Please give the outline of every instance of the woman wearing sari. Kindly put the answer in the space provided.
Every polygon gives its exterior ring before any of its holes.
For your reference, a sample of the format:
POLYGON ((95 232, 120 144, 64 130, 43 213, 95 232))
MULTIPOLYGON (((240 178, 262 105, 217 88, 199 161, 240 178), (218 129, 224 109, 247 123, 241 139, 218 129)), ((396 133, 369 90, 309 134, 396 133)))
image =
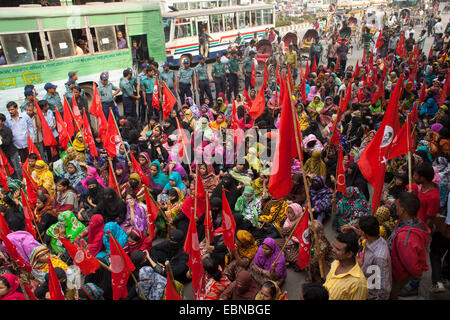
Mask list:
POLYGON ((236 279, 237 274, 243 269, 247 269, 255 255, 258 249, 258 247, 254 238, 251 233, 245 230, 239 230, 236 234, 235 241, 236 251, 231 251, 231 262, 228 261, 230 258, 227 254, 226 258, 226 266, 224 272, 228 279, 232 281, 236 279))
POLYGON ((226 288, 219 297, 219 300, 254 300, 260 288, 259 284, 254 278, 250 272, 246 270, 241 270, 237 275, 235 280, 230 284, 226 288))
POLYGON ((284 254, 280 250, 275 240, 271 238, 266 238, 261 245, 258 250, 250 266, 249 270, 257 282, 262 286, 265 282, 269 280, 275 281, 281 287, 287 277, 286 264, 284 254), (279 259, 275 262, 277 258, 279 254, 279 259))
POLYGON ((78 198, 76 193, 74 189, 70 185, 70 183, 68 179, 63 178, 57 181, 56 188, 57 192, 55 198, 54 196, 53 205, 57 212, 60 212, 68 210, 75 212, 79 211, 78 210, 78 198))
POLYGON ((48 165, 43 161, 41 160, 37 160, 39 161, 36 161, 35 167, 31 175, 33 179, 36 183, 38 188, 45 188, 45 189, 50 195, 53 198, 55 195, 56 190, 55 189, 55 184, 54 180, 53 175, 49 169, 48 165))
POLYGON ((203 281, 202 291, 200 296, 200 300, 217 300, 222 293, 228 286, 231 282, 222 271, 218 263, 215 259, 209 257, 203 260, 203 267, 205 271, 205 275, 203 281))
POLYGON ((176 187, 174 187, 168 191, 167 198, 167 202, 161 206, 165 213, 165 218, 164 216, 165 221, 156 221, 155 224, 157 225, 158 229, 165 233, 170 233, 177 225, 178 219, 174 219, 181 213, 183 206, 184 198, 184 194, 176 187))
POLYGON ((282 296, 288 295, 287 294, 287 292, 282 293, 280 288, 279 287, 276 282, 270 280, 264 283, 255 298, 255 300, 281 300, 282 296))
POLYGON ((145 252, 146 250, 150 251, 152 247, 152 241, 149 237, 145 236, 145 233, 139 230, 132 227, 128 233, 128 238, 127 242, 124 247, 124 250, 126 254, 130 256, 132 253, 138 250, 145 252))
POLYGON ((310 194, 311 198, 312 211, 314 215, 315 219, 316 219, 322 222, 330 215, 332 206, 331 200, 333 195, 329 188, 326 186, 324 178, 321 176, 315 176, 311 182, 310 194))
POLYGON ((165 172, 167 172, 169 177, 173 172, 177 172, 180 176, 182 180, 186 180, 188 179, 188 175, 186 171, 180 163, 178 163, 176 154, 170 153, 168 156, 168 162, 165 167, 165 172))
POLYGON ((148 123, 143 129, 140 134, 141 137, 145 138, 145 140, 149 139, 149 138, 152 134, 153 129, 158 125, 158 121, 159 121, 158 117, 154 116, 153 116, 149 119, 148 123))
POLYGON ((80 233, 78 237, 85 238, 87 235, 87 249, 91 255, 95 256, 102 250, 103 246, 103 235, 104 223, 103 216, 99 214, 95 214, 90 219, 88 227, 81 233, 80 233))
POLYGON ((90 179, 95 179, 102 187, 106 187, 106 186, 103 180, 99 175, 97 172, 96 168, 92 167, 88 169, 87 172, 86 178, 81 181, 83 187, 87 189, 87 181, 90 179))
POLYGON ((17 276, 11 273, 6 273, 8 274, 1 275, 0 278, 0 299, 1 301, 6 300, 26 300, 26 299, 23 293, 18 292, 19 286, 19 280, 17 276))
MULTIPOLYGON (((335 255, 332 247, 325 235, 323 224, 317 220, 313 220, 314 225, 318 239, 320 250, 320 254, 316 251, 309 264, 307 268, 307 281, 310 282, 321 283, 322 281, 320 274, 319 257, 323 257, 323 271, 325 276, 327 275, 330 269, 332 263, 335 259, 335 255)), ((310 226, 309 238, 311 243, 314 243, 314 235, 310 226)))
POLYGON ((249 170, 249 165, 247 161, 245 161, 245 164, 236 164, 236 165, 233 169, 229 171, 229 174, 240 184, 244 186, 250 186, 253 179, 253 175, 249 170))
POLYGON ((336 113, 338 108, 337 109, 337 105, 333 103, 333 98, 329 96, 325 98, 325 103, 321 111, 320 112, 320 117, 319 115, 320 123, 321 123, 323 127, 325 127, 330 123, 332 119, 332 115, 336 113))
POLYGON ((110 248, 110 238, 108 232, 109 231, 117 241, 122 248, 124 247, 128 240, 128 236, 118 224, 114 222, 109 222, 104 225, 103 232, 103 237, 102 239, 103 243, 104 251, 100 251, 96 256, 98 258, 104 258, 108 257, 109 258, 111 253, 110 248))
MULTIPOLYGON (((288 238, 297 222, 299 218, 301 218, 303 214, 303 208, 298 203, 293 203, 288 206, 286 213, 287 217, 282 227, 281 232, 282 238, 276 240, 279 247, 283 247, 288 238)), ((297 261, 299 252, 299 241, 294 235, 287 243, 283 252, 285 256, 288 265, 298 269, 297 261)))
POLYGON ((171 189, 174 187, 178 188, 183 194, 186 194, 187 189, 183 182, 182 181, 181 175, 176 171, 174 171, 170 174, 169 178, 169 182, 165 185, 162 194, 166 193, 171 189))
POLYGON ((80 160, 84 161, 86 157, 86 144, 84 143, 82 131, 78 132, 72 144, 74 148, 80 155, 82 159, 80 160))
POLYGON ((71 186, 80 193, 84 192, 85 194, 86 192, 81 183, 82 180, 86 178, 86 174, 81 168, 77 161, 73 160, 68 162, 66 168, 65 166, 66 172, 64 175, 64 178, 68 179, 70 183, 71 186))
POLYGON ((128 234, 133 228, 143 233, 147 232, 147 216, 146 209, 143 204, 138 201, 135 196, 132 192, 128 192, 126 196, 127 212, 125 220, 121 223, 121 228, 128 234))
POLYGON ((32 271, 31 272, 34 277, 41 283, 45 282, 45 278, 49 271, 49 265, 48 261, 50 257, 50 259, 54 268, 60 268, 64 270, 64 271, 68 269, 68 267, 66 263, 62 261, 58 256, 52 255, 47 247, 42 245, 35 248, 32 252, 30 258, 30 263, 32 267, 32 271))
POLYGON ((43 195, 38 196, 36 204, 35 213, 37 228, 37 230, 43 238, 47 229, 58 221, 57 219, 58 215, 56 211, 53 206, 53 202, 49 195, 45 194, 41 194, 43 195))
POLYGON ((164 147, 165 144, 167 144, 167 136, 163 133, 163 129, 161 125, 159 124, 153 128, 152 134, 150 137, 150 142, 151 142, 156 139, 159 139, 161 143, 164 147))
POLYGON ((223 113, 221 111, 217 116, 216 120, 210 123, 209 125, 212 130, 216 130, 216 131, 222 128, 226 129, 227 127, 227 122, 225 121, 225 117, 223 113))
POLYGON ((60 252, 64 252, 65 248, 57 237, 61 236, 72 242, 87 228, 77 219, 72 211, 63 211, 58 216, 58 222, 50 227, 47 231, 44 241, 49 242, 51 247, 56 254, 60 252))
POLYGON ((150 170, 150 165, 151 163, 150 158, 147 152, 141 152, 138 157, 137 159, 139 162, 142 170, 150 179, 151 175, 150 170))
POLYGON ((306 109, 309 114, 311 118, 311 119, 318 120, 320 113, 324 106, 324 104, 321 100, 320 95, 316 95, 313 100, 309 103, 306 109))
POLYGON ((183 122, 187 123, 192 130, 196 129, 195 128, 196 122, 196 120, 193 115, 192 111, 189 108, 185 107, 187 108, 183 108, 184 117, 183 122))
POLYGON ((237 200, 235 206, 235 211, 243 216, 247 226, 243 229, 251 230, 258 226, 258 219, 261 212, 261 199, 255 196, 253 188, 250 186, 245 186, 243 193, 237 200))
POLYGON ((304 170, 306 174, 321 175, 319 176, 325 177, 326 175, 326 166, 324 162, 321 158, 321 151, 317 150, 313 150, 312 153, 311 158, 307 159, 304 166, 304 170))
POLYGON ((118 162, 115 166, 115 172, 116 178, 120 188, 121 189, 123 185, 125 185, 128 181, 130 175, 129 170, 127 164, 122 162, 118 162))
POLYGON ((205 163, 203 163, 199 165, 199 173, 203 183, 204 188, 206 192, 212 193, 213 191, 217 186, 219 182, 219 178, 214 174, 214 170, 212 166, 213 165, 208 165, 205 163))
POLYGON ((342 198, 336 205, 336 200, 334 194, 332 199, 333 207, 333 212, 336 212, 333 223, 336 231, 340 231, 341 227, 352 222, 354 220, 361 217, 370 215, 371 211, 370 206, 366 200, 364 195, 361 193, 357 187, 347 187, 347 195, 342 198))
POLYGON ((158 160, 154 160, 151 164, 150 169, 151 177, 153 181, 152 194, 156 197, 163 190, 164 186, 168 183, 169 179, 168 178, 162 171, 160 162, 158 160))

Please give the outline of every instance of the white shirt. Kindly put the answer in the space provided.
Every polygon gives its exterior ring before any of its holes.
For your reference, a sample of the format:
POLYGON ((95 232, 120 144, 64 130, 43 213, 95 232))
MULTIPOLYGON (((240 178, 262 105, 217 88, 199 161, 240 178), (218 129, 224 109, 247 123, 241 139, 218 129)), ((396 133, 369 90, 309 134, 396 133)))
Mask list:
POLYGON ((437 22, 434 27, 435 31, 435 33, 443 33, 443 26, 441 22, 437 22))

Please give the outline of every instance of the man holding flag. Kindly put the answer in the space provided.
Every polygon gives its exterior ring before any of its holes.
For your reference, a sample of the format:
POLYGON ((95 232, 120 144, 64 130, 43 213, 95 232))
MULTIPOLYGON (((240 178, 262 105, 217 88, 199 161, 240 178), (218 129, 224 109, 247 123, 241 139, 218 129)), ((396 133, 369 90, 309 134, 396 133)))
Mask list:
POLYGON ((249 56, 245 58, 243 63, 242 70, 245 77, 245 90, 248 92, 250 86, 252 89, 256 87, 255 86, 254 79, 252 82, 253 75, 253 71, 256 67, 254 59, 255 55, 255 51, 251 50, 249 53, 249 56))

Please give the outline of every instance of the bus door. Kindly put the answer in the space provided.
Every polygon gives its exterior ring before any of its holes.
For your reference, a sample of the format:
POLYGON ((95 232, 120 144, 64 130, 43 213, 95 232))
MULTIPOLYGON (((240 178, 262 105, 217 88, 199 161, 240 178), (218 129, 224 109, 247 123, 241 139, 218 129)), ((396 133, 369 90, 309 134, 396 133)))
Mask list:
POLYGON ((197 33, 199 41, 199 54, 204 56, 206 60, 209 56, 209 39, 210 41, 209 34, 209 21, 208 16, 201 16, 196 18, 196 24, 194 24, 194 36, 196 32, 197 33))
POLYGON ((133 72, 137 74, 141 68, 142 63, 146 62, 148 63, 150 59, 148 51, 147 39, 147 35, 134 35, 136 36, 131 36, 132 50, 131 51, 132 55, 133 67, 133 72))

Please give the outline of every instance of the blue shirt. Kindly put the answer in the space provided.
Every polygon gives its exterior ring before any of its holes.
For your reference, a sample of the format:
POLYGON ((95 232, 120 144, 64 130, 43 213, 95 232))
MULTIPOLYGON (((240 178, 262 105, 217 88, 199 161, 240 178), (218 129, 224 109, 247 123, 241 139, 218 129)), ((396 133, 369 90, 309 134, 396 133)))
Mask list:
MULTIPOLYGON (((44 117, 45 118, 48 125, 49 125, 50 129, 55 125, 55 117, 52 111, 50 109, 45 113, 43 113, 44 117)), ((55 138, 59 136, 58 135, 57 127, 54 127, 56 128, 52 130, 52 132, 55 138)))
POLYGON ((131 82, 131 79, 129 80, 123 77, 120 79, 119 86, 121 89, 122 87, 122 92, 124 97, 132 97, 130 96, 134 94, 134 88, 131 82))
POLYGON ((24 149, 28 147, 27 136, 27 132, 34 141, 35 136, 33 124, 31 118, 24 112, 20 112, 17 120, 12 119, 11 115, 9 113, 6 117, 5 125, 12 130, 13 138, 13 142, 14 146, 18 149, 24 149))
POLYGON ((180 68, 178 73, 177 76, 180 80, 180 83, 187 84, 191 84, 191 80, 194 74, 194 70, 193 69, 188 67, 187 69, 183 67, 184 68, 180 68))
POLYGON ((57 109, 62 115, 63 111, 63 107, 61 101, 61 99, 58 93, 59 92, 55 92, 53 96, 52 96, 47 93, 45 95, 42 99, 48 101, 49 109, 54 112, 55 110, 55 104, 57 109))
POLYGON ((97 89, 101 99, 102 104, 103 103, 109 103, 113 102, 113 89, 115 92, 118 88, 110 82, 105 86, 101 81, 97 89))
POLYGON ((174 87, 175 74, 173 70, 170 70, 166 72, 165 70, 162 70, 159 76, 160 80, 164 81, 169 89, 173 89, 174 87))
POLYGON ((206 64, 203 64, 203 65, 199 63, 195 68, 195 72, 196 72, 198 76, 198 80, 201 81, 203 80, 207 80, 207 68, 206 64))

